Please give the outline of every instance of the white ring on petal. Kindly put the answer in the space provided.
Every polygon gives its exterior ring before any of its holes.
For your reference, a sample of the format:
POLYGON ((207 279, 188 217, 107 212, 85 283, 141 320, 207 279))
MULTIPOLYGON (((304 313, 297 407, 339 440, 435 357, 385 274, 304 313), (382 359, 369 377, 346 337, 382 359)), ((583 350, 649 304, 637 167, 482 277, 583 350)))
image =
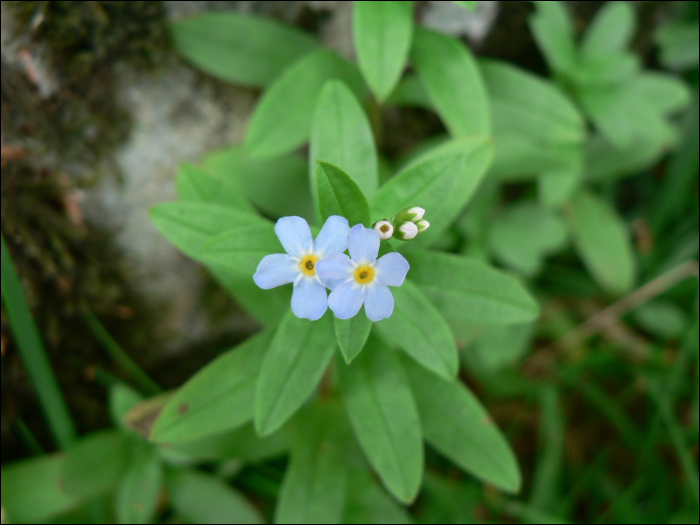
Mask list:
POLYGON ((320 319, 327 309, 328 305, 327 293, 325 287, 314 278, 303 278, 294 285, 291 303, 292 311, 297 317, 309 319, 313 321, 320 319))
POLYGON ((370 263, 375 261, 379 252, 380 242, 379 234, 372 229, 366 228, 363 225, 359 224, 351 228, 348 238, 348 249, 353 260, 360 264, 370 263))
POLYGON ((262 289, 269 289, 289 283, 294 282, 298 275, 302 275, 297 262, 291 257, 286 254, 271 254, 264 257, 259 264, 253 278, 255 283, 262 289))
POLYGON ((354 267, 351 261, 347 255, 342 253, 336 253, 325 257, 317 262, 315 267, 317 273, 323 281, 334 280, 346 280, 351 274, 354 267))

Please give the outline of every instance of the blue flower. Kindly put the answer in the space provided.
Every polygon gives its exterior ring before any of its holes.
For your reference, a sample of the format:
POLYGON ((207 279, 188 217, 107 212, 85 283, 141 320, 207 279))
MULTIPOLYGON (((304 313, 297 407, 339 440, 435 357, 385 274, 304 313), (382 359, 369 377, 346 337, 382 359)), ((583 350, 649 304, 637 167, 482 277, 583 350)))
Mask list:
POLYGON ((269 254, 261 260, 253 277, 254 281, 260 288, 269 289, 289 283, 294 283, 291 305, 293 313, 298 317, 313 320, 319 320, 327 310, 328 302, 325 286, 316 270, 316 265, 326 256, 344 252, 347 248, 349 225, 347 219, 339 216, 332 216, 327 219, 315 241, 313 241, 310 229, 306 221, 300 217, 292 216, 279 219, 275 226, 275 231, 287 254, 269 254))
POLYGON ((337 253, 326 257, 318 262, 316 270, 324 281, 339 281, 328 298, 329 307, 339 319, 348 319, 356 315, 364 303, 366 316, 373 322, 390 317, 393 312, 394 298, 388 286, 402 286, 409 268, 409 263, 401 254, 394 252, 388 253, 377 260, 380 244, 380 238, 378 233, 361 225, 356 225, 350 231, 347 242, 351 258, 343 253, 337 253))

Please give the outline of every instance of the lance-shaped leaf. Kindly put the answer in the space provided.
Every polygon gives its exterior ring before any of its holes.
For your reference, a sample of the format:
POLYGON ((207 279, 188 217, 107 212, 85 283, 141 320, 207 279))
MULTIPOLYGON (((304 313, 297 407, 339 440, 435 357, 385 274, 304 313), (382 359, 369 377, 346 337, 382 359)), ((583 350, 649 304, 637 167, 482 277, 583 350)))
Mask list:
POLYGON ((114 430, 102 430, 89 435, 76 442, 67 450, 61 473, 62 485, 66 493, 76 495, 82 498, 91 498, 108 492, 116 486, 129 460, 131 449, 129 437, 126 433, 114 430))
POLYGON ((555 1, 536 1, 537 11, 530 19, 529 23, 534 38, 547 61, 551 72, 567 73, 572 71, 577 65, 577 59, 575 46, 573 25, 563 2, 555 1))
POLYGON ((582 41, 580 52, 583 60, 606 57, 617 52, 624 51, 633 37, 636 24, 634 10, 628 2, 607 2, 598 12, 592 22, 587 29, 582 41))
POLYGON ((220 356, 189 379, 168 401, 153 427, 151 439, 160 442, 176 442, 193 440, 229 430, 241 425, 252 419, 253 413, 255 387, 259 371, 272 339, 273 331, 268 330, 250 339, 220 356))
POLYGON ((377 332, 383 339, 393 346, 398 346, 423 366, 448 379, 456 376, 459 364, 458 351, 448 325, 440 313, 431 303, 422 291, 410 281, 405 281, 403 286, 391 289, 395 300, 394 312, 390 317, 375 324, 377 332))
POLYGON ((141 450, 130 463, 124 474, 116 493, 115 502, 116 513, 120 523, 127 524, 134 524, 151 523, 154 517, 161 491, 163 480, 163 468, 157 449, 150 445, 144 444, 141 450))
POLYGON ((245 140, 245 148, 254 157, 271 157, 292 151, 306 142, 310 133, 314 109, 322 88, 327 80, 336 79, 344 81, 357 93, 362 93, 362 80, 356 67, 327 49, 321 49, 305 56, 291 66, 269 87, 260 100, 251 119, 245 140))
POLYGON ((592 193, 582 192, 572 201, 567 213, 567 220, 578 252, 584 263, 600 286, 612 293, 622 293, 630 289, 634 283, 636 271, 635 259, 627 228, 623 221, 611 206, 592 193))
POLYGON ((411 266, 410 275, 411 279, 427 296, 440 312, 448 318, 476 323, 517 324, 534 321, 539 312, 538 304, 518 279, 488 266, 477 260, 450 254, 435 252, 408 252, 406 256, 411 266))
POLYGON ((426 219, 430 221, 430 228, 410 242, 411 247, 424 246, 438 238, 441 232, 445 230, 467 203, 480 183, 492 157, 493 145, 485 138, 471 138, 455 140, 435 148, 412 162, 400 173, 388 181, 370 201, 372 216, 378 218, 388 218, 402 209, 411 206, 419 206, 426 209, 426 219))
POLYGON ((350 365, 339 363, 338 367, 344 403, 354 431, 366 457, 389 491, 400 500, 407 503, 413 501, 421 483, 423 468, 422 434, 414 401, 400 362, 387 347, 375 338, 371 338, 365 351, 350 365))
POLYGON ((471 53, 460 41, 442 34, 418 27, 415 32, 411 59, 416 69, 433 105, 453 137, 466 137, 476 135, 489 136, 491 132, 489 101, 483 80, 477 64, 471 53))
POLYGON ((403 359, 405 367, 418 408, 426 441, 461 468, 479 478, 508 492, 515 493, 520 490, 521 478, 516 458, 507 442, 477 399, 463 384, 455 380, 447 381, 425 370, 408 359, 403 359))
POLYGON ((281 323, 274 337, 262 366, 256 387, 254 417, 256 429, 260 435, 270 434, 282 426, 301 406, 310 396, 319 383, 333 356, 336 345, 336 339, 330 315, 324 316, 321 320, 313 322, 295 317, 291 310, 281 323))
POLYGON ((319 160, 317 164, 317 186, 319 206, 322 222, 332 215, 339 215, 348 219, 350 225, 363 224, 369 227, 370 215, 367 200, 358 186, 343 170, 329 163, 319 160))
POLYGON ((219 523, 242 524, 253 524, 264 523, 260 513, 245 497, 228 485, 218 477, 195 470, 178 469, 166 471, 166 485, 175 514, 189 523, 214 524, 219 523))
POLYGON ((51 455, 43 455, 6 464, 2 466, 2 481, 0 485, 3 513, 3 518, 12 523, 45 523, 55 516, 65 513, 75 508, 84 501, 77 496, 66 492, 62 485, 61 475, 65 461, 65 454, 55 454, 51 455))
POLYGON ((252 276, 261 260, 268 254, 284 252, 271 224, 253 225, 228 228, 226 232, 215 237, 205 244, 200 251, 200 256, 207 260, 238 271, 248 275, 252 276))
POLYGON ((316 404, 313 409, 302 414, 297 421, 297 434, 289 465, 286 470, 275 512, 275 523, 294 524, 331 524, 340 523, 344 511, 347 488, 346 444, 342 440, 338 430, 340 417, 344 417, 341 408, 316 404))
POLYGON ((315 108, 311 132, 309 160, 309 174, 313 196, 317 195, 317 161, 321 160, 343 168, 367 198, 371 198, 377 191, 379 180, 377 154, 372 129, 364 110, 355 96, 347 86, 338 80, 330 80, 324 85, 315 108))
POLYGON ((356 2, 353 6, 352 30, 354 43, 360 69, 369 86, 378 100, 383 101, 392 91, 396 85, 404 68, 410 48, 413 31, 413 2, 391 1, 380 2, 356 2))
POLYGON ((233 208, 254 213, 252 205, 246 200, 237 184, 237 180, 231 177, 225 178, 214 174, 207 170, 185 162, 179 166, 176 180, 178 197, 184 201, 193 201, 233 208))
POLYGON ((196 17, 175 22, 170 26, 172 38, 176 47, 188 60, 201 69, 215 76, 235 83, 253 86, 265 86, 296 60, 305 54, 317 48, 318 44, 313 37, 291 26, 268 19, 260 18, 241 13, 227 12, 203 13, 196 17))
POLYGON ((334 318, 335 329, 339 347, 346 363, 351 363, 363 349, 371 331, 373 323, 364 315, 357 315, 349 319, 345 320, 334 318))

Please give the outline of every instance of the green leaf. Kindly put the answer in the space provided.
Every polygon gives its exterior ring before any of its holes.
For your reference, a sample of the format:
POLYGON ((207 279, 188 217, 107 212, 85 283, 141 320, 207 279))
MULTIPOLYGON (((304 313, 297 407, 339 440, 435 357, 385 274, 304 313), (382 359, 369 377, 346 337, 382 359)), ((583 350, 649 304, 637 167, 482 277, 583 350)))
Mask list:
POLYGON ((491 135, 491 126, 489 108, 489 101, 482 77, 477 64, 471 53, 459 40, 418 27, 415 33, 411 59, 430 98, 433 105, 453 137, 466 137, 474 135, 491 135))
POLYGON ((329 79, 338 79, 344 81, 359 95, 362 91, 362 80, 356 67, 329 50, 321 49, 303 57, 291 66, 269 87, 260 100, 251 119, 245 141, 245 147, 251 156, 260 158, 280 155, 294 150, 309 139, 314 109, 323 86, 329 79))
POLYGON ((419 288, 407 280, 403 285, 392 289, 395 301, 394 313, 388 318, 375 323, 377 333, 388 343, 393 346, 398 346, 423 366, 448 379, 456 376, 459 366, 458 352, 448 325, 441 315, 419 288))
POLYGON ((114 424, 123 429, 129 430, 130 428, 126 423, 125 419, 128 412, 144 400, 144 397, 134 389, 122 383, 117 383, 110 388, 108 404, 111 417, 114 424))
POLYGON ((665 66, 672 69, 681 69, 697 67, 700 54, 700 29, 697 20, 693 22, 683 22, 674 20, 660 27, 656 35, 656 39, 658 44, 661 49, 661 63, 665 66))
POLYGON ((206 170, 185 162, 179 166, 176 179, 178 198, 183 201, 194 201, 223 206, 254 213, 253 207, 243 196, 236 180, 232 177, 224 178, 217 176, 206 170))
POLYGON ((238 271, 252 278, 260 261, 267 255, 273 253, 285 253, 274 231, 274 227, 270 224, 260 224, 258 225, 243 226, 230 228, 225 232, 213 238, 201 248, 200 253, 204 259, 238 271))
POLYGON ((517 324, 529 322, 535 320, 539 312, 538 304, 523 286, 518 279, 490 267, 476 260, 450 254, 434 252, 409 252, 406 256, 411 266, 410 273, 411 281, 418 285, 439 311, 449 319, 456 319, 472 323, 517 324))
POLYGON ((419 489, 423 472, 423 453, 421 429, 414 401, 400 362, 387 347, 375 338, 370 338, 366 350, 350 365, 339 363, 338 368, 344 403, 355 434, 366 457, 388 490, 401 501, 408 503, 413 501, 419 489))
POLYGON ((78 441, 67 450, 61 472, 62 486, 66 492, 86 499, 103 494, 113 489, 117 484, 126 466, 131 454, 131 447, 130 436, 120 431, 112 430, 105 430, 96 432, 85 437, 78 441))
POLYGON ((624 52, 605 55, 581 61, 576 69, 569 74, 570 82, 577 85, 579 89, 587 88, 614 87, 621 87, 632 80, 639 74, 641 66, 640 58, 632 52, 624 52))
POLYGON ((379 183, 377 154, 372 129, 364 110, 355 96, 347 86, 338 80, 330 80, 324 85, 315 108, 311 132, 309 163, 309 174, 314 201, 317 194, 317 161, 321 160, 343 168, 368 199, 375 194, 379 183))
POLYGON ((214 237, 221 233, 235 228, 254 227, 272 230, 272 224, 265 220, 251 213, 216 205, 197 202, 170 202, 153 206, 150 211, 151 218, 157 229, 176 246, 187 255, 195 259, 202 260, 201 248, 214 237))
POLYGON ((329 163, 319 160, 317 164, 317 170, 316 174, 320 214, 323 223, 330 215, 339 215, 348 219, 350 225, 362 224, 369 228, 370 216, 367 200, 358 186, 343 170, 329 163))
POLYGON ((532 137, 519 134, 504 134, 494 138, 495 153, 493 162, 489 169, 487 178, 492 178, 508 181, 526 179, 541 173, 559 171, 571 170, 581 166, 581 146, 577 144, 544 144, 534 141, 532 137))
POLYGON ((143 446, 142 450, 129 465, 117 490, 115 501, 116 512, 119 522, 125 524, 134 524, 151 523, 155 514, 163 482, 163 470, 157 450, 151 446, 143 446))
POLYGON ((398 82, 407 60, 413 32, 413 3, 401 1, 385 1, 383 2, 358 2, 353 5, 352 32, 354 44, 360 69, 367 83, 377 99, 382 102, 392 91, 398 82))
POLYGON ((410 242, 411 247, 424 246, 437 239, 456 217, 469 200, 481 181, 491 159, 493 149, 489 141, 483 138, 458 139, 437 147, 415 160, 400 173, 388 181, 370 201, 373 220, 388 218, 402 209, 412 206, 419 206, 426 209, 426 219, 430 221, 430 228, 410 242))
POLYGON ((272 340, 273 330, 267 330, 224 353, 193 376, 170 398, 156 421, 150 438, 159 442, 174 442, 187 441, 219 433, 239 426, 252 419, 253 413, 255 386, 262 363, 272 340))
POLYGON ((358 315, 345 321, 334 317, 335 329, 338 345, 346 363, 349 364, 357 357, 364 347, 372 328, 373 323, 364 315, 358 315))
POLYGON ((264 159, 251 159, 240 146, 234 146, 207 154, 203 160, 203 167, 213 174, 225 179, 230 178, 234 180, 246 197, 268 216, 275 218, 294 215, 303 217, 309 221, 314 220, 312 200, 307 188, 308 170, 307 161, 298 155, 287 155, 264 159))
POLYGON ((555 213, 530 202, 522 202, 506 207, 501 213, 491 220, 488 236, 489 247, 499 261, 527 276, 533 276, 541 269, 544 257, 563 248, 566 244, 567 230, 563 220, 555 213))
POLYGON ((584 34, 580 50, 581 56, 584 60, 599 57, 606 57, 617 52, 625 50, 633 37, 636 24, 634 9, 626 2, 607 2, 600 9, 584 34))
POLYGON ((297 425, 298 429, 290 463, 285 473, 275 511, 275 523, 324 524, 340 523, 345 506, 347 486, 347 470, 345 462, 345 444, 339 440, 338 419, 343 415, 338 411, 318 404, 308 413, 302 413, 297 425))
POLYGON ((636 264, 626 225, 611 206, 592 193, 582 192, 572 201, 567 213, 568 224, 578 252, 586 266, 600 286, 611 293, 620 294, 630 289, 635 283, 636 264))
POLYGON ((7 523, 44 523, 55 516, 65 513, 78 506, 82 502, 76 495, 67 493, 62 486, 61 475, 66 457, 62 454, 40 456, 3 465, 1 473, 2 482, 0 486, 4 521, 6 512, 7 523))
POLYGON ((663 142, 669 144, 675 141, 675 132, 651 103, 648 103, 629 83, 620 88, 614 87, 589 87, 580 91, 579 100, 584 110, 588 113, 598 129, 609 141, 619 149, 624 149, 630 147, 634 141, 645 138, 653 142, 663 142))
POLYGON ((526 136, 545 143, 577 143, 583 141, 586 135, 584 118, 569 97, 556 85, 531 73, 505 62, 493 60, 483 60, 481 64, 484 79, 489 94, 493 121, 494 135, 515 134, 526 136))
POLYGON ((466 354, 475 359, 481 367, 489 371, 493 371, 516 363, 525 353, 532 338, 534 325, 530 323, 519 325, 495 325, 491 326, 481 334, 475 344, 466 354))
POLYGON ((403 359, 419 412, 426 440, 429 444, 464 470, 484 481, 511 493, 516 493, 520 490, 521 478, 516 458, 508 443, 472 392, 458 381, 447 381, 425 370, 407 359, 403 359))
POLYGON ((343 523, 354 524, 408 524, 412 522, 405 509, 396 502, 376 481, 376 477, 372 474, 364 463, 362 465, 352 466, 349 471, 348 495, 346 509, 343 519, 343 523))
POLYGON ((166 484, 175 513, 189 523, 212 524, 222 523, 241 524, 251 524, 264 523, 260 513, 246 498, 215 476, 192 470, 168 470, 166 477, 166 484))
POLYGON ((229 459, 239 459, 247 463, 255 463, 283 455, 288 452, 292 444, 291 432, 287 426, 267 436, 261 438, 255 430, 253 424, 250 423, 238 428, 191 441, 168 444, 167 450, 173 450, 179 454, 183 454, 191 458, 195 461, 207 461, 229 459))
POLYGON ((275 21, 239 13, 205 13, 193 18, 174 22, 170 27, 174 45, 191 63, 210 74, 231 82, 252 86, 265 86, 273 80, 286 68, 303 55, 317 48, 318 44, 313 37, 291 26, 282 24, 275 21))
POLYGON ((572 22, 563 2, 555 1, 536 1, 537 12, 530 18, 529 23, 535 41, 546 59, 550 69, 554 72, 567 74, 577 67, 576 51, 574 41, 574 31, 572 22))
POLYGON ((675 76, 658 72, 650 71, 645 71, 632 80, 630 88, 633 93, 654 107, 657 112, 663 115, 671 114, 688 106, 691 101, 691 95, 690 91, 684 82, 675 76))
POLYGON ((554 170, 547 170, 540 173, 537 178, 538 190, 538 195, 541 205, 547 208, 555 208, 560 206, 571 198, 577 191, 583 179, 583 153, 581 150, 580 161, 570 167, 554 170))
POLYGON ((618 178, 635 174, 642 170, 654 166, 667 150, 667 145, 665 141, 647 137, 640 137, 624 148, 618 149, 606 138, 600 135, 596 135, 586 144, 585 153, 585 178, 594 181, 600 181, 618 178))
POLYGON ((313 322, 305 319, 299 319, 290 311, 280 324, 263 363, 256 387, 254 415, 255 427, 260 435, 270 434, 282 426, 301 406, 310 396, 319 383, 333 356, 336 345, 336 339, 330 315, 324 316, 321 320, 313 322))

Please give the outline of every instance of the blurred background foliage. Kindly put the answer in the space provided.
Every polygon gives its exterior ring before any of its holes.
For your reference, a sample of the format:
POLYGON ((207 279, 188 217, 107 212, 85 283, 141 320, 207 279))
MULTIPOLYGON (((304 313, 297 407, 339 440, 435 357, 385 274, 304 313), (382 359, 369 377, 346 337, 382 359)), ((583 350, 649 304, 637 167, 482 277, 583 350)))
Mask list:
MULTIPOLYGON (((448 318, 462 353, 462 379, 472 388, 512 444, 524 473, 522 494, 512 498, 469 477, 428 448, 425 481, 417 502, 404 510, 359 469, 349 485, 368 487, 347 511, 348 522, 491 523, 698 523, 698 4, 694 2, 580 2, 552 3, 499 2, 497 15, 485 37, 469 45, 479 60, 489 98, 496 156, 486 180, 459 220, 439 238, 438 248, 486 260, 521 277, 543 306, 536 324, 483 326, 448 318)), ((11 34, 22 43, 12 57, 3 34, 2 119, 2 522, 271 522, 292 439, 290 428, 259 441, 250 425, 177 448, 144 440, 168 394, 223 350, 247 338, 260 326, 208 278, 198 299, 211 318, 204 338, 173 350, 168 338, 153 328, 169 310, 144 290, 117 232, 83 217, 84 191, 108 178, 124 182, 113 156, 135 130, 117 85, 124 67, 146 77, 174 67, 200 68, 196 82, 222 96, 255 97, 295 55, 246 71, 250 78, 228 77, 216 69, 216 57, 201 50, 166 2, 2 2, 16 22, 11 34), (229 82, 250 86, 240 93, 227 92, 229 82), (48 64, 57 80, 42 75, 41 63, 48 64), (26 51, 39 48, 44 63, 26 51)), ((414 53, 411 67, 383 106, 371 100, 367 105, 379 151, 383 180, 428 147, 458 133, 461 123, 438 105, 440 82, 430 85, 416 75, 431 76, 426 58, 414 53)), ((242 193, 266 214, 313 214, 306 192, 306 164, 300 157, 254 165, 235 146, 210 153, 202 164, 214 175, 254 169, 259 179, 243 181, 242 193), (275 177, 281 170, 288 175, 281 187, 275 177)), ((252 2, 255 14, 289 22, 321 37, 335 7, 311 8, 304 2, 252 2)), ((204 11, 239 7, 246 2, 189 2, 204 11)), ((427 19, 431 2, 415 2, 415 17, 427 19)), ((298 44, 302 54, 318 45, 311 38, 298 44)))

